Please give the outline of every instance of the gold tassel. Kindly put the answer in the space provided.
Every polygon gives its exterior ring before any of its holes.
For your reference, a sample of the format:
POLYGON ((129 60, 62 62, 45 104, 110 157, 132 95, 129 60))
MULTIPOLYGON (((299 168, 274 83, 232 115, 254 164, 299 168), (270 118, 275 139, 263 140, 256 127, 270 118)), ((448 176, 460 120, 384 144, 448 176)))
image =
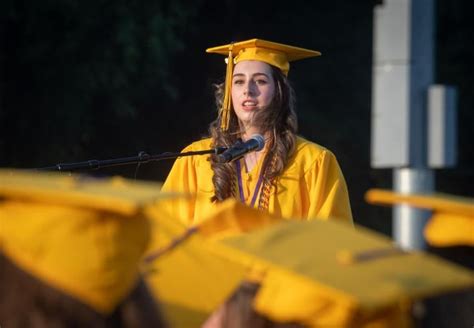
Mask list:
POLYGON ((224 97, 221 110, 221 128, 223 131, 227 131, 229 127, 230 116, 231 100, 231 88, 233 68, 233 61, 232 50, 233 46, 232 43, 229 50, 229 54, 227 60, 227 64, 225 81, 224 92, 224 97))

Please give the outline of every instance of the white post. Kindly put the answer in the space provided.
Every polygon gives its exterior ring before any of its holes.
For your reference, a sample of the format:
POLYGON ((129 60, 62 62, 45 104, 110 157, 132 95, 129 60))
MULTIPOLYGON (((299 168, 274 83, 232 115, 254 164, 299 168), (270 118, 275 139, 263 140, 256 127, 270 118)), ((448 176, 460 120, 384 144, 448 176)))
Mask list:
MULTIPOLYGON (((455 111, 449 109, 455 98, 455 92, 441 93, 437 90, 428 91, 434 80, 434 0, 384 0, 382 4, 376 6, 374 10, 372 115, 371 164, 372 168, 393 168, 393 191, 406 194, 419 193, 431 193, 434 189, 434 173, 431 169, 453 165, 455 161, 455 151, 446 151, 438 147, 454 147, 455 111), (448 122, 444 127, 442 122, 448 122)), ((423 229, 429 216, 429 212, 398 204, 393 211, 393 237, 400 247, 410 249, 421 249, 425 247, 423 229)))
MULTIPOLYGON (((423 230, 426 223, 430 216, 429 211, 411 207, 406 205, 396 205, 393 209, 393 238, 401 248, 410 250, 417 249, 423 249, 426 245, 423 235, 423 230)), ((398 192, 407 194, 420 193, 431 193, 434 189, 434 180, 433 171, 429 169, 402 168, 393 170, 393 189, 398 192)))

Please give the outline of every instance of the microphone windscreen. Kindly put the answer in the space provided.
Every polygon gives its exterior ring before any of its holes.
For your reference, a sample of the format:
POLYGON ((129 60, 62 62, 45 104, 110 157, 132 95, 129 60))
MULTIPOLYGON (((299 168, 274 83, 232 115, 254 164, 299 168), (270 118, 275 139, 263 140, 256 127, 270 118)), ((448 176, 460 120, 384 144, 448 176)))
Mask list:
POLYGON ((265 141, 263 136, 259 134, 255 134, 250 138, 256 140, 258 144, 258 147, 254 150, 257 151, 261 150, 263 149, 265 145, 265 141))

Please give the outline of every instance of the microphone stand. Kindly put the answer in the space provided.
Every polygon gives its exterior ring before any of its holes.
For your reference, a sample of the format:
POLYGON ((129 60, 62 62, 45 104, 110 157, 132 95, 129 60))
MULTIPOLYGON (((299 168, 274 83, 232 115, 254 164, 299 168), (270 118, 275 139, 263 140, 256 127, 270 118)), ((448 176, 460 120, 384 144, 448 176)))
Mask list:
POLYGON ((156 161, 168 159, 174 159, 180 157, 197 155, 212 154, 218 155, 224 152, 228 148, 224 147, 219 147, 211 149, 199 151, 181 152, 176 153, 172 152, 167 152, 155 155, 150 155, 142 150, 137 156, 103 160, 91 160, 73 163, 61 163, 51 166, 37 169, 40 170, 67 171, 75 171, 84 169, 93 170, 105 167, 124 165, 130 164, 145 163, 152 161, 156 161))

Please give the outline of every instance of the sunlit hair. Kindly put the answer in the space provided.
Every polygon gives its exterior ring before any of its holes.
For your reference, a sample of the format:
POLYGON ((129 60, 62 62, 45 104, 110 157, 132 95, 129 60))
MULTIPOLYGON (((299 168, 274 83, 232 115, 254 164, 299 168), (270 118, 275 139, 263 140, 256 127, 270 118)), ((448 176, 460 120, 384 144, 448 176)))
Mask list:
POLYGON ((274 321, 264 315, 257 312, 253 307, 254 300, 260 288, 259 284, 253 282, 243 281, 229 298, 225 302, 220 309, 222 314, 218 327, 233 328, 242 328, 246 327, 259 328, 304 328, 301 324, 294 322, 280 322, 274 321))
MULTIPOLYGON (((281 70, 270 65, 275 85, 275 94, 269 106, 263 110, 256 111, 251 123, 253 126, 257 127, 262 135, 269 134, 271 139, 265 141, 268 146, 268 152, 263 165, 263 169, 265 169, 264 180, 267 184, 276 182, 274 179, 282 173, 290 157, 293 153, 295 148, 297 127, 297 117, 294 109, 295 105, 295 99, 294 92, 288 80, 281 70)), ((215 156, 211 156, 211 166, 214 173, 213 178, 215 193, 212 199, 214 201, 222 201, 236 194, 235 187, 235 166, 231 163, 218 163, 215 156)), ((209 132, 213 143, 213 147, 227 147, 235 143, 241 136, 243 132, 239 124, 238 119, 232 107, 230 113, 229 129, 225 132, 220 129, 221 120, 220 116, 210 124, 209 132)), ((224 84, 217 84, 215 93, 216 105, 219 110, 222 104, 224 92, 224 84)))

